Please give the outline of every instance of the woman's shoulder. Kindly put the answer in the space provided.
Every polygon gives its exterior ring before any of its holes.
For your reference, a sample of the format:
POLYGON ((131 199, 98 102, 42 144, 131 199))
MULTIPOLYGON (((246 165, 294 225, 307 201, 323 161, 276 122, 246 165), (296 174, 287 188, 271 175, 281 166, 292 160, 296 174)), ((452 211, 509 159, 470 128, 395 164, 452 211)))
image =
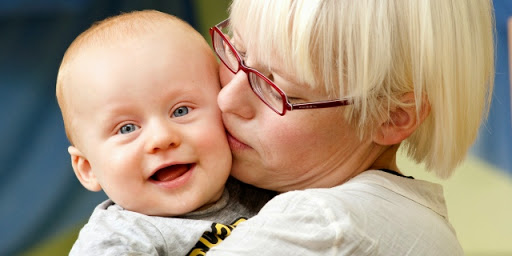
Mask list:
POLYGON ((339 197, 339 191, 335 188, 313 188, 315 189, 298 190, 282 193, 276 196, 272 199, 263 207, 258 215, 265 214, 273 214, 280 215, 287 214, 303 216, 312 216, 318 220, 323 219, 328 222, 334 221, 334 216, 346 211, 347 199, 339 197))
POLYGON ((316 211, 315 215, 322 211, 329 211, 338 216, 350 215, 367 207, 377 209, 385 201, 403 205, 404 203, 432 209, 441 216, 446 216, 446 205, 444 199, 442 186, 429 182, 402 177, 387 173, 378 171, 367 171, 340 185, 330 188, 314 188, 287 192, 278 195, 271 200, 263 207, 262 212, 270 211, 281 212, 294 212, 301 211, 305 213, 316 211))
MULTIPOLYGON (((314 251, 316 255, 338 255, 342 251, 352 251, 359 255, 366 255, 374 249, 376 244, 365 232, 361 232, 361 227, 355 218, 358 214, 352 213, 352 208, 346 200, 335 197, 339 192, 334 188, 323 188, 292 191, 279 194, 268 202, 257 215, 242 223, 234 230, 232 236, 236 235, 236 242, 230 243, 233 248, 239 248, 241 239, 245 237, 261 237, 261 246, 266 246, 265 250, 272 252, 265 255, 277 255, 273 248, 296 248, 289 251, 297 252, 314 251), (291 245, 288 241, 294 241, 291 245)), ((251 246, 258 243, 251 239, 251 246)), ((359 209, 363 212, 369 209, 359 209)), ((232 238, 230 236, 223 244, 232 238)), ((285 250, 280 254, 287 254, 285 250)))

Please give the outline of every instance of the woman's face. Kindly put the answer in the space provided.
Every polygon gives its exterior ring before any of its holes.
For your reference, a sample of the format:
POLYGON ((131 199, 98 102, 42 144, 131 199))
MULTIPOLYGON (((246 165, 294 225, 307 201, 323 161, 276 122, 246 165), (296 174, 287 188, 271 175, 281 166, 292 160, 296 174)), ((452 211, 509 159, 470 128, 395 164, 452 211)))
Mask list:
MULTIPOLYGON (((242 181, 260 187, 283 192, 298 189, 321 187, 331 187, 340 184, 364 170, 369 164, 373 145, 369 139, 360 140, 356 131, 344 118, 343 107, 289 111, 283 116, 276 114, 259 99, 250 88, 246 73, 240 71, 236 74, 231 73, 224 65, 220 65, 220 77, 222 89, 218 97, 218 103, 222 112, 224 124, 228 132, 228 138, 233 156, 232 175, 242 181)), ((242 37, 236 33, 231 42, 242 55, 246 64, 272 77, 273 81, 294 101, 303 102, 330 99, 322 89, 315 89, 294 82, 294 73, 279 70, 281 66, 279 60, 272 60, 273 63, 258 63, 251 55, 251 49, 245 49, 242 37), (270 65, 271 71, 261 69, 270 65)))

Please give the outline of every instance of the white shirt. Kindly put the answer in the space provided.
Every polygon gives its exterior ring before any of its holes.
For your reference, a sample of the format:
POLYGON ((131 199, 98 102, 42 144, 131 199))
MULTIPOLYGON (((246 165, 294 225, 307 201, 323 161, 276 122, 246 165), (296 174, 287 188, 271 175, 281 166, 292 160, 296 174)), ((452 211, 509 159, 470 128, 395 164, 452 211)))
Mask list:
POLYGON ((312 189, 288 192, 277 196, 266 204, 257 215, 238 225, 227 239, 209 251, 207 255, 258 255, 359 255, 464 255, 455 233, 447 218, 447 212, 442 187, 437 184, 398 176, 380 171, 371 170, 365 172, 337 187, 325 189, 312 189))

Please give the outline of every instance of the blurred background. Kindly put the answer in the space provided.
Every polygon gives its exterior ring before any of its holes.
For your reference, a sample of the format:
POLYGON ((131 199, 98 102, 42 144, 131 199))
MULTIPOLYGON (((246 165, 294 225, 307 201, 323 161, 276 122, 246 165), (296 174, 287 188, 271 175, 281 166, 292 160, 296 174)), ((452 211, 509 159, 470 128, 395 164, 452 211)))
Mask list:
MULTIPOLYGON (((80 229, 84 225, 95 206, 107 197, 101 192, 95 193, 85 190, 79 183, 73 173, 67 151, 68 144, 54 94, 56 76, 64 51, 74 38, 94 22, 119 13, 134 10, 155 9, 175 15, 187 21, 209 40, 208 28, 227 17, 226 10, 230 0, 190 0, 184 1, 152 0, 0 0, 0 218, 0 255, 67 255, 80 229)), ((507 20, 512 14, 512 0, 494 0, 497 30, 497 69, 495 90, 489 120, 481 129, 479 138, 472 149, 470 156, 450 180, 440 180, 422 171, 423 167, 415 164, 403 157, 399 158, 399 167, 407 174, 441 183, 445 186, 449 215, 467 255, 512 255, 512 135, 507 20)))

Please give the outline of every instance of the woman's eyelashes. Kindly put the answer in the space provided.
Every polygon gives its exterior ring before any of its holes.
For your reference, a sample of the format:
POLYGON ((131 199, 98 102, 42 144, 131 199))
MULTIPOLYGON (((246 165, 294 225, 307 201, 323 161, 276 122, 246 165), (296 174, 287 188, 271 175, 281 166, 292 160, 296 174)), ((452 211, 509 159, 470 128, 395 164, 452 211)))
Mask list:
POLYGON ((234 39, 231 39, 230 42, 233 47, 238 54, 244 59, 246 56, 246 51, 243 50, 245 49, 241 49, 241 48, 234 39))

